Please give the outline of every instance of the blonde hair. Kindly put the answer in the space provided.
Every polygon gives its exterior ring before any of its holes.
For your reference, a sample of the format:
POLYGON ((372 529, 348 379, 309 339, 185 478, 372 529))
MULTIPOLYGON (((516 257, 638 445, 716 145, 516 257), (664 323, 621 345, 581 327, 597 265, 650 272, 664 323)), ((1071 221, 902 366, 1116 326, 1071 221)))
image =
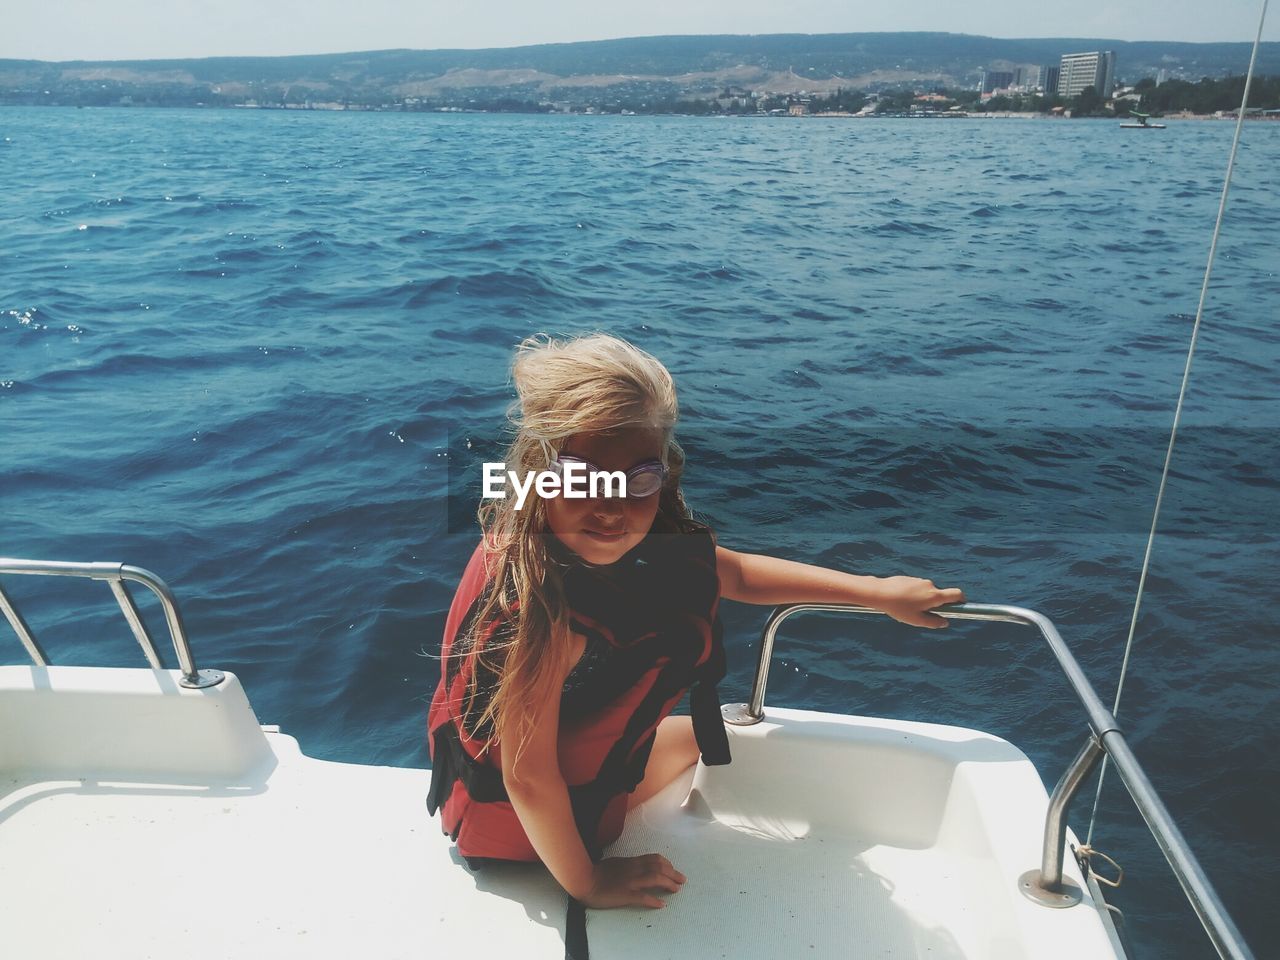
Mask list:
MULTIPOLYGON (((470 680, 462 713, 464 726, 475 735, 496 736, 495 727, 515 737, 518 758, 531 732, 534 705, 548 701, 566 673, 569 655, 569 609, 560 568, 549 557, 546 505, 542 497, 532 497, 518 511, 510 491, 505 499, 484 500, 478 511, 489 577, 480 608, 465 634, 456 639, 454 655, 471 660, 470 680), (497 680, 486 703, 478 710, 482 674, 497 680), (491 630, 495 621, 502 621, 501 632, 491 630)), ((659 360, 626 341, 601 333, 566 340, 538 336, 525 339, 518 347, 511 372, 518 397, 507 414, 516 432, 505 458, 507 469, 518 472, 544 470, 570 437, 580 433, 606 433, 628 427, 653 428, 662 431, 663 455, 669 474, 660 493, 655 530, 674 527, 691 518, 679 488, 685 457, 673 434, 679 411, 673 379, 659 360)))

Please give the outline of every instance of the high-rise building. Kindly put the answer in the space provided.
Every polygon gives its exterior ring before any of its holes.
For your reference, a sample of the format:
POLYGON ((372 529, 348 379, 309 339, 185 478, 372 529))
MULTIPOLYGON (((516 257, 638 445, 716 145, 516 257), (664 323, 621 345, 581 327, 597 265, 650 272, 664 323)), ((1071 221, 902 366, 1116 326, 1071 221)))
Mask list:
POLYGON ((1097 51, 1093 52, 1068 54, 1061 56, 1060 73, 1057 91, 1060 96, 1068 98, 1079 96, 1086 87, 1093 87, 1104 98, 1109 98, 1114 83, 1115 63, 1115 55, 1113 51, 1097 51))
POLYGON ((1012 71, 995 71, 984 69, 982 74, 981 93, 987 94, 999 89, 1005 89, 1012 86, 1014 75, 1012 71))
POLYGON ((1060 64, 1047 65, 1042 66, 1040 72, 1040 83, 1043 91, 1046 96, 1052 96, 1058 93, 1058 89, 1060 76, 1060 64))

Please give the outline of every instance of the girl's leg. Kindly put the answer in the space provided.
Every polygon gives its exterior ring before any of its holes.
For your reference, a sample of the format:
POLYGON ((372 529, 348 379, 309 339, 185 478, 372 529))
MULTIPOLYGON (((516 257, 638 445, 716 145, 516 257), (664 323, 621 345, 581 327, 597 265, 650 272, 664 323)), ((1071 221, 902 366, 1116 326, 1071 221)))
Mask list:
POLYGON ((700 754, 694 734, 691 718, 687 716, 669 716, 660 722, 644 778, 627 800, 629 809, 647 800, 672 782, 699 758, 700 754))

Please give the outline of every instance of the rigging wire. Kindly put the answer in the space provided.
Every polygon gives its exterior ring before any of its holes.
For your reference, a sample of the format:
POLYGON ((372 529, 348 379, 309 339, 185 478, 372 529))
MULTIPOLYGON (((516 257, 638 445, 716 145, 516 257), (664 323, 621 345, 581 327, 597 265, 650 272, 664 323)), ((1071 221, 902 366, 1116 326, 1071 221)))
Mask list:
MULTIPOLYGON (((1112 714, 1118 717, 1123 690, 1129 664, 1134 635, 1172 456, 1202 317, 1206 301, 1237 153, 1269 0, 1262 0, 1261 12, 1247 72, 1222 191, 1182 380, 1148 539, 1120 672, 1112 714)), ((1085 844, 1091 844, 1107 767, 1107 758, 1104 753, 1085 844)))

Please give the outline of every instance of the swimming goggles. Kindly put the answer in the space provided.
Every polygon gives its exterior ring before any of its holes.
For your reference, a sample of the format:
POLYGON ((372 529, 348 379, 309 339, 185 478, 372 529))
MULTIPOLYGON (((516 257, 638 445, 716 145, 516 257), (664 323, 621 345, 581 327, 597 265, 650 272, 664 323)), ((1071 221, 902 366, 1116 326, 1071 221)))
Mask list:
MULTIPOLYGON (((643 462, 624 472, 626 477, 625 489, 627 498, 647 498, 659 492, 664 484, 670 469, 658 459, 643 462)), ((564 466, 570 462, 585 464, 585 470, 573 472, 579 488, 591 489, 590 478, 594 473, 611 473, 583 458, 567 455, 551 457, 550 470, 565 478, 564 466)), ((612 486, 602 485, 603 489, 609 490, 616 489, 616 485, 612 486)))

